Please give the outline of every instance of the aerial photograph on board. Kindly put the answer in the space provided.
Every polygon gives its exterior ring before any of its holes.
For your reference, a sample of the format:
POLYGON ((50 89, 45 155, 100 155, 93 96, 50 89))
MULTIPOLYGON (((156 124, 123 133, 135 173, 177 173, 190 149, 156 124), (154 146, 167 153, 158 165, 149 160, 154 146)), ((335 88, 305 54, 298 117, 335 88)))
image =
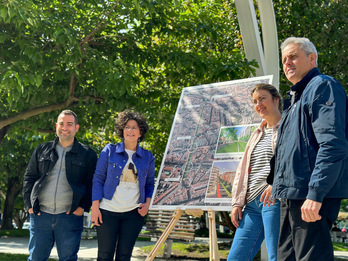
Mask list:
POLYGON ((219 210, 230 210, 231 203, 230 201, 232 184, 236 169, 243 153, 250 134, 261 121, 254 111, 250 91, 257 83, 271 83, 272 75, 240 80, 183 88, 160 170, 150 208, 158 209, 195 208, 219 210))

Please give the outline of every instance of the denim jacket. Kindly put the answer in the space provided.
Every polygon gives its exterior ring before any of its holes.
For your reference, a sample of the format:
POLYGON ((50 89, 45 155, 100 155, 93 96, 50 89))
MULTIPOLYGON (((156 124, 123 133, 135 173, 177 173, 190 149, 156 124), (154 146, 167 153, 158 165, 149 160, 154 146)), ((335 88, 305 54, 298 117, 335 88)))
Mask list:
MULTIPOLYGON (((107 144, 101 153, 100 153, 96 169, 93 180, 92 197, 92 201, 99 200, 105 198, 111 200, 114 194, 123 170, 128 160, 128 155, 125 150, 124 142, 116 144, 107 144)), ((138 172, 140 195, 139 203, 145 203, 146 198, 151 198, 154 190, 154 181, 155 165, 154 158, 151 152, 138 146, 137 149, 132 158, 138 172)))
POLYGON ((348 198, 348 152, 347 129, 347 97, 341 84, 335 79, 329 76, 322 75, 318 69, 314 68, 299 82, 292 87, 292 105, 283 114, 278 133, 278 139, 275 154, 275 174, 272 194, 277 198, 296 200, 310 199, 319 202, 326 198, 348 198))

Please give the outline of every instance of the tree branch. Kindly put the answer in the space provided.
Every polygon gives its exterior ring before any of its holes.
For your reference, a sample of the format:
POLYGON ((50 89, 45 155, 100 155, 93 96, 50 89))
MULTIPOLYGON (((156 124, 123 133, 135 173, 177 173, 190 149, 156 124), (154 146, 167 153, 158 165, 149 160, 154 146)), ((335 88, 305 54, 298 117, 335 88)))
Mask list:
POLYGON ((76 84, 76 74, 74 71, 71 76, 69 87, 69 93, 71 97, 74 97, 74 92, 76 84))
POLYGON ((10 129, 10 125, 7 125, 0 129, 0 145, 2 141, 5 136, 10 129))
MULTIPOLYGON (((35 129, 35 132, 36 131, 40 133, 45 133, 50 134, 55 133, 55 130, 39 129, 35 129)), ((34 129, 32 128, 26 127, 21 128, 26 130, 33 131, 34 131, 34 129)))
MULTIPOLYGON (((0 119, 0 132, 5 127, 9 125, 18 121, 26 119, 43 113, 49 112, 66 109, 66 108, 79 106, 79 104, 77 103, 80 99, 76 97, 69 97, 66 101, 61 103, 53 104, 48 105, 27 110, 27 111, 19 113, 16 114, 10 117, 2 119, 0 119)), ((101 102, 104 101, 103 99, 90 96, 83 97, 83 101, 93 100, 101 102)))
MULTIPOLYGON (((83 47, 84 43, 85 43, 91 39, 92 39, 93 36, 101 29, 107 25, 107 22, 105 22, 101 21, 93 31, 87 36, 82 40, 80 44, 83 49, 84 49, 83 47)), ((104 17, 108 18, 111 12, 115 9, 118 4, 120 0, 118 0, 113 6, 106 16, 104 17)))
POLYGON ((85 41, 92 45, 103 45, 100 43, 92 42, 92 41, 108 38, 112 38, 114 37, 119 38, 125 40, 129 39, 129 37, 122 36, 118 35, 107 35, 103 36, 87 40, 85 41))

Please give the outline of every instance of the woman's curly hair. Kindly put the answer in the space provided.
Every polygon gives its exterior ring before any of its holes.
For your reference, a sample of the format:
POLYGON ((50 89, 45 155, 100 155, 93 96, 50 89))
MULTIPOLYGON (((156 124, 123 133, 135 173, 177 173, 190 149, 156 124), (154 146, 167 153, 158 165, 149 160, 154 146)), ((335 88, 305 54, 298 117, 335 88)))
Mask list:
POLYGON ((115 128, 117 136, 121 138, 123 140, 124 138, 123 131, 126 125, 129 120, 135 120, 137 123, 140 130, 140 135, 141 133, 140 139, 139 137, 138 142, 140 142, 144 139, 147 132, 149 128, 146 121, 142 116, 140 113, 131 111, 127 110, 119 113, 116 119, 116 123, 115 128))

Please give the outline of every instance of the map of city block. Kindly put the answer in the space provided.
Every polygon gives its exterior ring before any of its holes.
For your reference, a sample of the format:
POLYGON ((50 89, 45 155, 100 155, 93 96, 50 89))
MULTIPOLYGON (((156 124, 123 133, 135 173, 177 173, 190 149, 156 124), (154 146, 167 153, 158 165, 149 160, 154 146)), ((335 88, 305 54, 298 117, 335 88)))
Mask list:
MULTIPOLYGON (((160 170, 151 204, 151 209, 194 209, 231 211, 231 190, 236 169, 246 147, 239 146, 238 151, 231 149, 226 153, 217 152, 218 147, 237 145, 237 141, 230 141, 229 145, 221 135, 228 131, 238 133, 249 132, 249 137, 253 129, 249 126, 256 126, 262 121, 253 110, 250 92, 257 83, 272 83, 272 76, 258 77, 198 86, 183 88, 164 156, 160 170), (243 127, 243 132, 237 129, 243 127)), ((248 133, 244 133, 244 137, 248 137, 248 133)))

